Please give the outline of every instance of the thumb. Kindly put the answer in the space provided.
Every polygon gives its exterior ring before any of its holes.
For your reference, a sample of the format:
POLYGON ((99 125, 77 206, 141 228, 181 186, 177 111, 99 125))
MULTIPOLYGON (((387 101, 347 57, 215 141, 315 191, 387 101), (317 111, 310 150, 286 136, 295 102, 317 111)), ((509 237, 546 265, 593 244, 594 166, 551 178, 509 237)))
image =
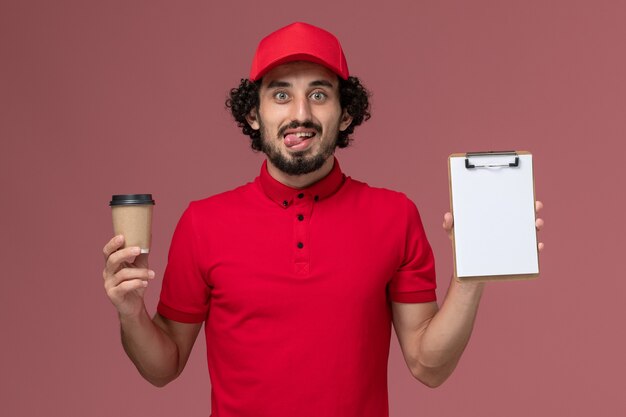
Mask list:
POLYGON ((444 214, 444 220, 442 225, 444 229, 448 235, 449 238, 452 239, 453 217, 450 212, 448 212, 444 214))

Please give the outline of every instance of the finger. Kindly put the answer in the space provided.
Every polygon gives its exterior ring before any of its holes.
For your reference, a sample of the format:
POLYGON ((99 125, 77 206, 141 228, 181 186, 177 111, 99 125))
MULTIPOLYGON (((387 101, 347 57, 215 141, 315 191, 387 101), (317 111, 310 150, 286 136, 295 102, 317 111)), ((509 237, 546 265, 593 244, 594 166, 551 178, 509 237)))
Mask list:
POLYGON ((139 279, 147 281, 154 279, 155 275, 154 271, 148 269, 142 268, 124 268, 113 275, 105 276, 105 288, 109 288, 114 287, 125 281, 139 279))
POLYGON ((539 212, 543 207, 543 203, 540 201, 536 201, 535 204, 535 208, 536 212, 539 212))
POLYGON ((111 299, 123 297, 125 294, 131 291, 147 287, 148 283, 147 281, 138 279, 134 280, 124 281, 123 282, 107 291, 109 296, 111 299))
POLYGON ((451 213, 449 212, 448 212, 444 214, 444 217, 443 228, 447 230, 448 231, 452 229, 453 225, 453 217, 451 213))
POLYGON ((540 231, 544 224, 544 223, 543 219, 539 218, 537 218, 535 223, 536 225, 536 229, 540 231))
POLYGON ((124 240, 124 236, 122 235, 118 235, 114 237, 104 246, 103 251, 103 253, 105 261, 106 261, 111 254, 117 250, 122 246, 123 246, 124 240))
POLYGON ((118 250, 110 255, 107 260, 105 266, 105 273, 111 275, 117 272, 123 262, 132 263, 135 259, 140 253, 140 247, 129 247, 122 249, 118 250))
POLYGON ((544 243, 540 242, 538 245, 538 251, 542 251, 542 250, 544 247, 544 243))

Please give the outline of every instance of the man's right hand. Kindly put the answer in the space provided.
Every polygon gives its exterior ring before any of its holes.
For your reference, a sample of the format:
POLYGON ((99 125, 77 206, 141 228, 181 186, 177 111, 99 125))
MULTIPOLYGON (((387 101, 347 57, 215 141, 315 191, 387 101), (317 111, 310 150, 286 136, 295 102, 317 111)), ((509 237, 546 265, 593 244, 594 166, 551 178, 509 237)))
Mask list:
POLYGON ((154 279, 155 272, 148 269, 148 254, 140 254, 140 247, 131 247, 120 249, 124 243, 124 235, 118 235, 113 238, 105 245, 103 250, 105 262, 105 267, 103 271, 104 287, 109 298, 116 308, 121 317, 137 317, 144 309, 144 293, 149 280, 154 279))

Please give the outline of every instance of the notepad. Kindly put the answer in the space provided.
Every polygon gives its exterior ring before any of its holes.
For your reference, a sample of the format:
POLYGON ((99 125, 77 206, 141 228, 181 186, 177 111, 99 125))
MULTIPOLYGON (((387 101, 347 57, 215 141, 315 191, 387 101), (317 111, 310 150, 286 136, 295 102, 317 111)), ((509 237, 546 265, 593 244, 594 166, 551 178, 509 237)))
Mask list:
POLYGON ((454 221, 453 236, 455 277, 461 279, 484 280, 529 279, 539 277, 539 267, 537 243, 534 183, 532 154, 525 151, 496 151, 453 154, 449 156, 449 170, 451 209, 454 221))

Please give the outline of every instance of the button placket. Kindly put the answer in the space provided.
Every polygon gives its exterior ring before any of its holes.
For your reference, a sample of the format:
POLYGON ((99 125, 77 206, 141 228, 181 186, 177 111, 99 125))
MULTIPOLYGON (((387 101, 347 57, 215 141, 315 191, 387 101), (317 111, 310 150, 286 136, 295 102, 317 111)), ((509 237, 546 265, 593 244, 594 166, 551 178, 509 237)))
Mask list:
POLYGON ((298 274, 307 274, 309 270, 310 254, 309 236, 310 234, 310 217, 312 210, 313 200, 312 196, 309 196, 304 193, 297 194, 292 203, 294 227, 294 248, 295 254, 294 258, 295 272, 298 274))

